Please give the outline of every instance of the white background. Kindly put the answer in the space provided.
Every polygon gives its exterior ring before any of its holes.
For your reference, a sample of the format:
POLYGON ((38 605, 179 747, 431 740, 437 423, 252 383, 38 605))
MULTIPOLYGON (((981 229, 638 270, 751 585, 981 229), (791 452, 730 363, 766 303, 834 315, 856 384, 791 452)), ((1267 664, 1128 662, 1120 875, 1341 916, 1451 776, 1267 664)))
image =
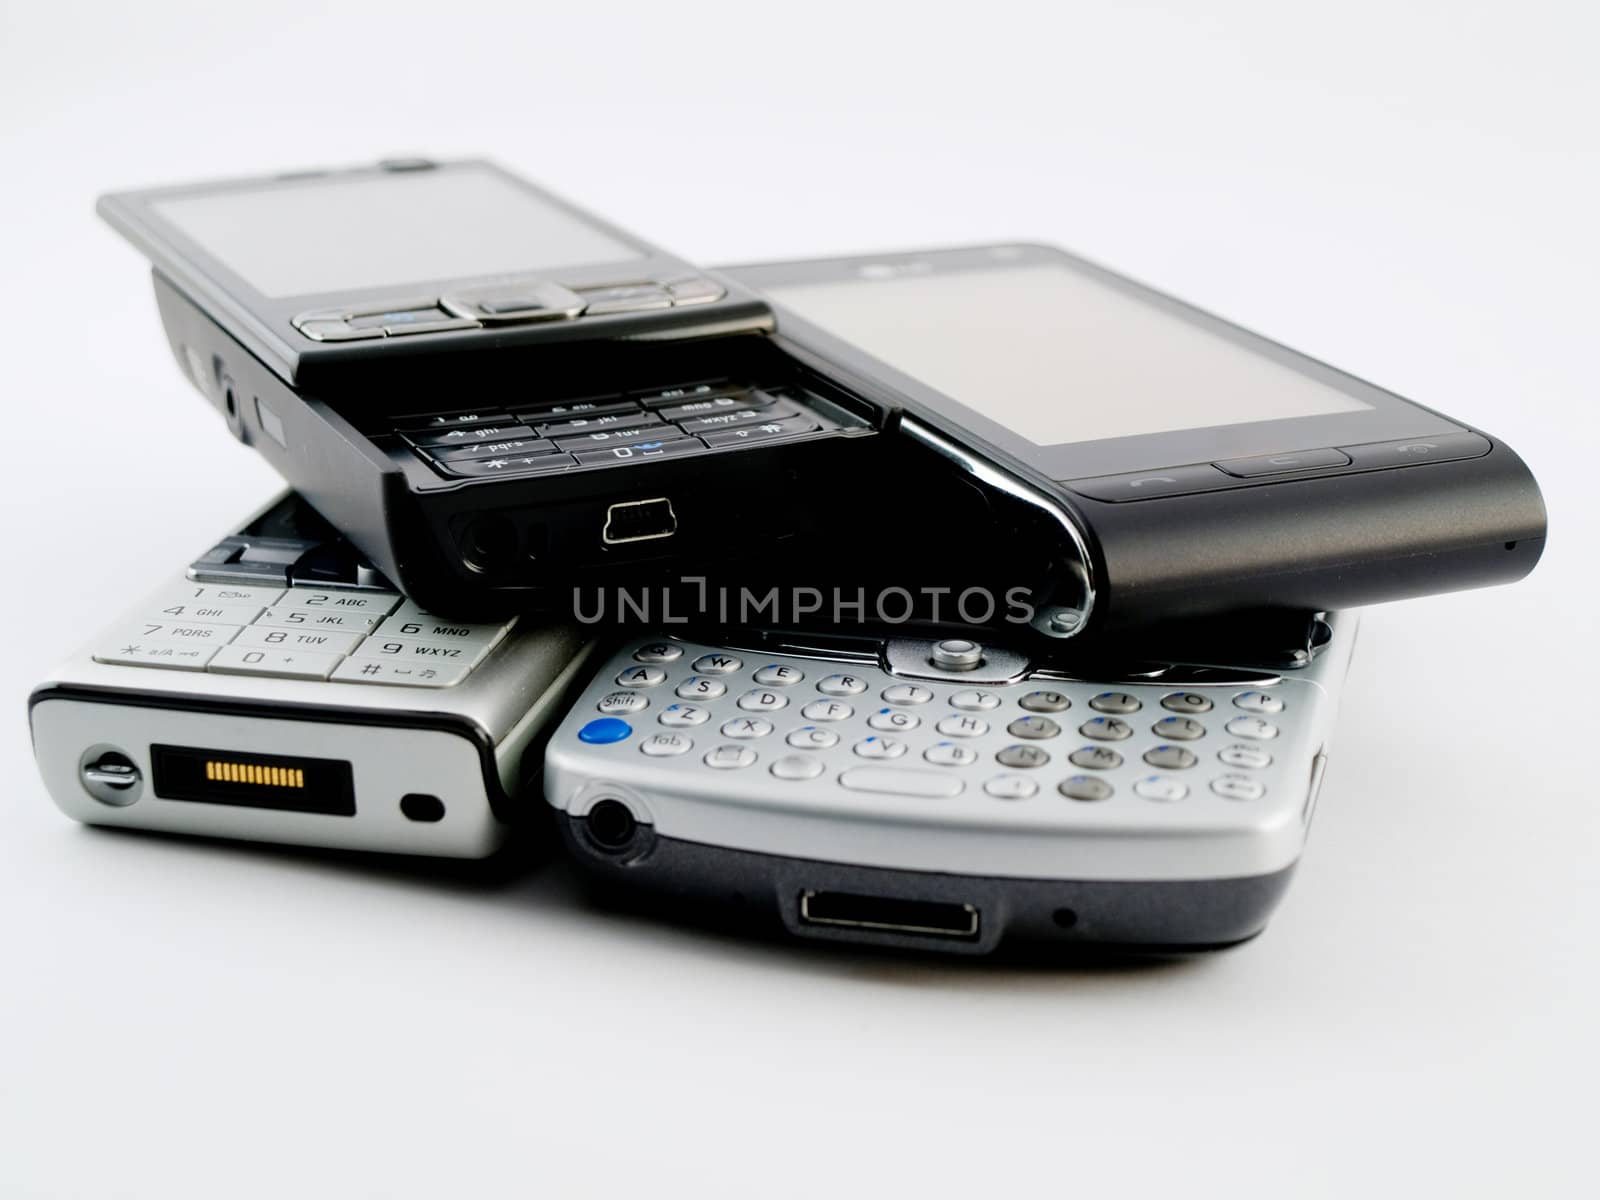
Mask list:
POLYGON ((810 4, 370 5, 28 5, 0 2, 0 309, 5 405, 3 794, 0 834, 0 1193, 9 1196, 936 1195, 1587 1195, 1597 1008, 1596 526, 1597 22, 1590 4, 1329 4, 842 5, 810 4), (31 766, 23 698, 55 661, 274 490, 269 469, 231 441, 169 361, 142 260, 91 214, 100 191, 408 152, 488 154, 702 263, 1014 238, 1058 241, 1505 437, 1538 473, 1553 516, 1547 558, 1525 584, 1369 611, 1308 858, 1277 918, 1257 942, 1205 961, 1148 969, 1035 970, 885 959, 734 939, 595 911, 560 867, 498 883, 80 829, 51 807, 31 766))

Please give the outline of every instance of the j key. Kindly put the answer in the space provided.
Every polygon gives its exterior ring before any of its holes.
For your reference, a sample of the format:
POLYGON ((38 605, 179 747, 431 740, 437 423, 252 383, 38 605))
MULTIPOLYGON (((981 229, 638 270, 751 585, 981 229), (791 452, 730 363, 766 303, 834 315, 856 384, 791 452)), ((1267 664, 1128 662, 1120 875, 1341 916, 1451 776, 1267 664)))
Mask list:
POLYGON ((580 465, 591 465, 621 463, 634 463, 697 451, 705 448, 704 442, 693 438, 681 438, 672 440, 639 442, 580 452, 575 455, 580 465))
POLYGON ((778 421, 799 415, 799 409, 789 403, 775 404, 767 408, 752 410, 739 410, 680 420, 679 425, 686 433, 699 434, 726 428, 735 428, 763 422, 778 421))
POLYGON ((530 436, 504 441, 486 442, 450 447, 435 447, 429 452, 436 461, 450 462, 468 459, 528 455, 552 452, 557 448, 551 441, 532 437, 530 432, 530 436))
POLYGON ((575 464, 571 454, 550 453, 538 455, 452 461, 437 464, 440 468, 454 475, 469 477, 484 477, 545 474, 563 471, 575 464))
POLYGON ((658 415, 633 409, 626 411, 590 417, 578 417, 567 420, 540 423, 537 428, 541 437, 560 437, 614 429, 634 428, 661 424, 662 420, 658 415))
POLYGON ((500 423, 478 425, 467 428, 451 428, 443 432, 413 433, 408 436, 413 445, 427 449, 534 437, 533 430, 526 426, 508 421, 500 423))
POLYGON ((765 410, 775 403, 775 397, 756 391, 722 394, 656 409, 665 420, 674 421, 724 412, 765 410))
POLYGON ((407 416, 394 418, 394 428, 401 433, 447 431, 454 428, 482 425, 508 424, 510 420, 504 411, 494 410, 479 410, 470 412, 456 412, 407 416))
POLYGON ((707 381, 696 383, 676 386, 640 393, 636 397, 638 403, 649 409, 655 409, 699 399, 730 390, 725 381, 707 381))
POLYGON ((816 420, 807 414, 793 417, 704 435, 706 443, 714 448, 786 437, 809 432, 818 428, 816 420))
POLYGON ((596 417, 637 411, 637 405, 632 402, 611 397, 575 401, 545 405, 517 411, 513 414, 516 419, 525 423, 547 422, 580 417, 596 417))

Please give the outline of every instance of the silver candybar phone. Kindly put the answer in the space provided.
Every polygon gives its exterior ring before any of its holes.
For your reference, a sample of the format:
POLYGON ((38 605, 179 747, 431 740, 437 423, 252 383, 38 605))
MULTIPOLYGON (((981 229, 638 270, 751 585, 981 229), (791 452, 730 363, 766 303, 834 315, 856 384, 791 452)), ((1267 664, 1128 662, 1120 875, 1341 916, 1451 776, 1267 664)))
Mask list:
POLYGON ((537 787, 542 739, 584 669, 591 642, 575 627, 519 621, 471 625, 438 619, 403 598, 293 494, 285 495, 101 631, 31 693, 29 709, 36 760, 51 797, 64 813, 84 823, 312 846, 463 858, 486 857, 504 842, 530 787, 537 787))
POLYGON ((1190 663, 1104 663, 1070 670, 967 638, 828 639, 827 643, 752 637, 723 644, 665 638, 634 640, 603 662, 546 749, 546 792, 576 859, 608 883, 759 912, 794 935, 975 955, 1023 942, 1167 952, 1227 946, 1258 933, 1283 893, 1305 843, 1355 633, 1354 614, 1316 617, 1305 647, 1292 655, 1221 656, 1196 646, 1190 663))

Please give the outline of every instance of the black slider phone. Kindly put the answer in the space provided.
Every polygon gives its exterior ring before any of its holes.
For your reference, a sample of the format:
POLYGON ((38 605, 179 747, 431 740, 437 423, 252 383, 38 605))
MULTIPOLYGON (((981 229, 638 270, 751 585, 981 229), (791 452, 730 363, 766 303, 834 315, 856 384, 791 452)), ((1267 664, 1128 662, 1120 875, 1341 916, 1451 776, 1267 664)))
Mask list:
POLYGON ((932 528, 936 541, 911 550, 923 559, 957 560, 976 582, 1029 585, 1032 626, 1055 639, 1140 630, 1158 622, 1266 610, 1338 609, 1519 579, 1533 568, 1544 547, 1546 515, 1537 484, 1519 456, 1492 435, 1378 388, 1092 263, 1048 246, 1007 244, 854 258, 758 264, 723 269, 723 276, 765 294, 778 311, 775 341, 801 363, 890 411, 879 459, 895 466, 868 476, 899 492, 861 503, 903 508, 906 496, 937 498, 977 492, 983 501, 938 523, 907 522, 907 530, 932 528))
POLYGON ((487 162, 404 159, 367 166, 119 193, 101 198, 99 213, 152 259, 162 321, 179 364, 243 439, 409 596, 442 615, 487 618, 536 607, 565 581, 612 572, 636 581, 654 568, 679 572, 776 547, 831 523, 826 482, 857 471, 880 411, 822 382, 805 383, 796 365, 763 335, 773 324, 768 304, 742 285, 720 280, 487 162))

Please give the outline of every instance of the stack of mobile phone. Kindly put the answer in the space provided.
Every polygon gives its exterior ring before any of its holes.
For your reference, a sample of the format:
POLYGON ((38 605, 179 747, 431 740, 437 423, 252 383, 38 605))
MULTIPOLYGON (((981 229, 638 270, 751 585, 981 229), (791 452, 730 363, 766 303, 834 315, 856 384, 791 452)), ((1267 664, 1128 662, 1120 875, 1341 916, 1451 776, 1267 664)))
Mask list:
POLYGON ((625 892, 751 912, 799 936, 973 954, 1020 943, 1172 951, 1233 944, 1261 930, 1298 860, 1321 779, 1359 605, 1517 579, 1543 548, 1545 513, 1532 475, 1504 443, 1058 250, 1011 245, 702 271, 484 162, 402 162, 111 195, 100 212, 150 256, 166 335, 185 374, 294 490, 214 545, 39 688, 31 705, 37 757, 53 798, 86 822, 402 853, 482 857, 547 806, 573 859, 625 892))

